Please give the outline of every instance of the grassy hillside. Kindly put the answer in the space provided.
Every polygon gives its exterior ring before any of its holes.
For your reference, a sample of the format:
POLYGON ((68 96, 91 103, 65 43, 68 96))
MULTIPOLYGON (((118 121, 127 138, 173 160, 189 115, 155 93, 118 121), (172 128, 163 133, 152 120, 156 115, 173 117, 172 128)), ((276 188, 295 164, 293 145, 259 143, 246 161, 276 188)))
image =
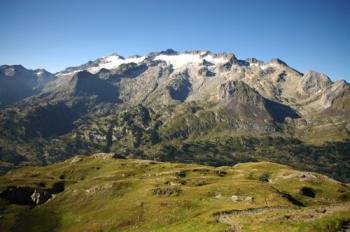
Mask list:
POLYGON ((297 171, 287 166, 266 162, 252 163, 244 163, 234 166, 228 166, 217 168, 194 164, 167 163, 144 160, 114 159, 111 154, 97 154, 89 157, 78 156, 63 162, 43 167, 26 167, 18 169, 0 177, 0 227, 2 231, 155 231, 293 231, 335 231, 346 226, 350 219, 350 187, 327 177, 314 173, 297 171), (40 205, 32 202, 33 191, 40 194, 40 205))

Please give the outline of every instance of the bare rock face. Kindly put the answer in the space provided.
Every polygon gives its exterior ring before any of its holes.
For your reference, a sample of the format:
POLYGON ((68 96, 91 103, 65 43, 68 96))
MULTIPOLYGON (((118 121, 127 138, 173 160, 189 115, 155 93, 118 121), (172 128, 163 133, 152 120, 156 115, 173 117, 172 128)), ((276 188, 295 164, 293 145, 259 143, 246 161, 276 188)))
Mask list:
POLYGON ((234 96, 237 89, 235 85, 235 82, 231 81, 233 82, 229 82, 222 84, 219 88, 218 95, 218 99, 221 100, 226 100, 234 96))
POLYGON ((34 204, 39 205, 37 204, 41 204, 45 202, 49 199, 51 198, 51 193, 50 193, 47 191, 42 191, 35 189, 34 190, 34 191, 32 195, 30 197, 34 203, 34 204))
POLYGON ((350 87, 345 81, 341 80, 340 81, 336 81, 332 86, 325 91, 324 92, 320 100, 322 104, 326 108, 328 108, 335 113, 345 112, 349 114, 350 112, 350 106, 349 102, 350 96, 350 87))
POLYGON ((117 89, 113 86, 111 85, 107 82, 98 78, 98 77, 86 71, 82 71, 75 74, 70 82, 70 84, 72 87, 72 92, 73 96, 95 96, 102 101, 111 102, 116 102, 117 100, 117 89))
POLYGON ((239 103, 250 103, 255 104, 261 102, 262 102, 262 98, 259 93, 258 93, 243 82, 239 81, 229 81, 225 83, 224 83, 219 86, 218 95, 219 102, 220 101, 225 101, 234 100, 238 102, 239 103))
POLYGON ((314 71, 310 71, 304 75, 300 81, 298 86, 298 90, 300 94, 304 94, 308 95, 318 93, 319 91, 323 91, 329 87, 330 87, 332 83, 328 76, 325 75, 314 71))
POLYGON ((190 91, 191 91, 191 84, 188 79, 188 73, 186 72, 182 73, 180 73, 174 76, 170 82, 166 87, 167 88, 172 99, 178 100, 181 101, 185 101, 188 96, 190 91))
POLYGON ((12 203, 20 205, 36 205, 41 204, 47 201, 53 195, 48 191, 44 190, 40 190, 36 188, 28 187, 16 187, 12 186, 7 189, 1 193, 0 197, 8 200, 12 203))
POLYGON ((218 91, 218 100, 226 107, 230 109, 241 117, 249 119, 264 120, 270 120, 272 119, 279 122, 283 122, 287 117, 292 118, 298 118, 299 116, 294 110, 287 106, 274 101, 272 101, 262 96, 248 85, 241 81, 229 81, 220 85, 218 91))
POLYGON ((35 187, 25 186, 11 186, 7 188, 7 189, 0 193, 0 197, 7 200, 12 203, 14 204, 23 205, 31 205, 33 206, 45 203, 47 201, 55 194, 64 191, 64 183, 62 182, 58 182, 54 184, 52 188, 46 189, 39 188, 35 187))
POLYGON ((265 105, 267 103, 264 98, 257 92, 242 81, 229 81, 224 83, 219 86, 217 95, 219 104, 221 108, 225 109, 233 117, 242 120, 254 120, 255 127, 259 128, 265 124, 264 120, 270 121, 272 117, 265 105))

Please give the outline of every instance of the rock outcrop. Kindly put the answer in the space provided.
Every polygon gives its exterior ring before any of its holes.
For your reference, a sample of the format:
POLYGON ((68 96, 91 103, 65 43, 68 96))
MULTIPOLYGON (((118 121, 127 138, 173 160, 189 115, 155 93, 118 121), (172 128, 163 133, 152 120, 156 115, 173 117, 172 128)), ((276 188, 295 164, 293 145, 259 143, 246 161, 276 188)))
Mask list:
POLYGON ((58 182, 54 184, 52 188, 46 189, 39 188, 35 187, 25 186, 9 186, 7 189, 0 193, 0 197, 7 200, 12 203, 14 204, 23 205, 33 205, 33 206, 45 203, 47 201, 55 194, 64 191, 64 183, 62 182, 58 182))

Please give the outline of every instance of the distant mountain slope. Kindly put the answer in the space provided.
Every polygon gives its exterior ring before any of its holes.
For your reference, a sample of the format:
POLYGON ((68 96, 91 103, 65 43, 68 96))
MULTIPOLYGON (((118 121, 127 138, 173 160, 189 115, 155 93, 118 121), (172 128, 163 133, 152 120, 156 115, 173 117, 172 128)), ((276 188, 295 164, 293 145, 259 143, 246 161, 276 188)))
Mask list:
POLYGON ((32 96, 39 93, 46 84, 50 81, 54 80, 54 75, 50 73, 43 69, 31 70, 26 70, 23 66, 19 65, 11 65, 13 66, 6 65, 2 65, 0 68, 0 107, 5 107, 13 104, 18 102, 27 97, 32 96))
MULTIPOLYGON (((81 76, 87 76, 86 71, 91 73, 103 80, 114 85, 124 103, 155 105, 156 104, 172 104, 178 101, 182 102, 199 101, 217 101, 217 90, 224 83, 228 81, 242 81, 267 99, 289 106, 303 115, 317 114, 331 108, 338 98, 343 98, 349 91, 349 84, 343 81, 332 82, 326 75, 311 71, 303 74, 295 70, 279 59, 274 59, 269 62, 265 63, 256 59, 239 60, 232 54, 227 53, 217 54, 206 51, 177 52, 172 49, 157 53, 151 53, 145 56, 133 56, 126 59, 116 54, 97 59, 77 67, 71 67, 55 74, 58 78, 55 83, 47 84, 54 76, 44 70, 27 70, 21 66, 1 66, 0 79, 3 83, 1 101, 8 104, 19 101, 25 97, 37 94, 44 88, 46 94, 64 88, 69 89, 72 84, 71 80, 75 74, 82 72, 81 76), (14 86, 18 87, 17 96, 15 96, 14 86)), ((345 104, 342 109, 345 113, 350 111, 345 104)))
POLYGON ((76 67, 70 67, 53 75, 41 70, 27 70, 20 66, 2 66, 0 80, 9 87, 0 87, 0 100, 4 109, 0 110, 0 156, 2 171, 18 166, 32 164, 45 164, 60 161, 78 153, 87 154, 94 152, 109 151, 115 152, 124 157, 150 158, 168 161, 195 162, 214 165, 232 164, 252 160, 265 160, 289 164, 294 167, 320 172, 345 181, 350 180, 349 166, 350 112, 350 85, 344 81, 333 81, 326 75, 313 71, 302 74, 277 58, 265 63, 254 58, 240 60, 234 54, 226 53, 215 54, 208 51, 179 52, 170 50, 125 58, 115 54, 97 59, 76 67))
POLYGON ((83 70, 96 74, 101 78, 118 84, 121 93, 125 95, 125 101, 150 104, 169 103, 173 100, 188 101, 199 101, 208 100, 215 101, 216 90, 223 83, 230 80, 237 81, 243 81, 260 94, 266 98, 289 106, 303 114, 318 113, 323 111, 332 106, 335 99, 341 97, 343 93, 349 90, 349 84, 343 81, 333 82, 326 75, 311 71, 303 74, 290 67, 284 62, 278 59, 274 59, 269 62, 265 63, 256 59, 239 60, 232 54, 227 53, 217 54, 205 51, 177 52, 171 49, 157 53, 151 53, 146 56, 135 56, 126 59, 116 54, 104 57, 77 67, 72 67, 58 73, 57 76, 66 77, 83 70), (181 92, 181 96, 175 93, 176 89, 181 92), (178 89, 182 86, 187 86, 183 89, 178 89))

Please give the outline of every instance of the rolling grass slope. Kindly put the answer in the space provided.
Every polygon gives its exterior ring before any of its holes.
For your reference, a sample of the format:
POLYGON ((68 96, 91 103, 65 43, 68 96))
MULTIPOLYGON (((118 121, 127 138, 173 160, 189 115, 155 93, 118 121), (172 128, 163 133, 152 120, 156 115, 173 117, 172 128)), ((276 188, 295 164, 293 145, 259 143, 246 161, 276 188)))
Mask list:
POLYGON ((18 169, 0 177, 0 227, 2 231, 155 231, 300 231, 336 231, 350 221, 350 187, 325 176, 314 173, 297 171, 287 166, 268 162, 253 162, 216 168, 204 165, 158 162, 148 160, 114 159, 111 154, 101 153, 89 157, 77 156, 63 162, 43 167, 26 167, 18 169), (51 198, 42 204, 17 204, 3 194, 11 188, 25 187, 41 191, 51 191, 51 198), (61 186, 60 190, 54 192, 55 186, 61 186))

